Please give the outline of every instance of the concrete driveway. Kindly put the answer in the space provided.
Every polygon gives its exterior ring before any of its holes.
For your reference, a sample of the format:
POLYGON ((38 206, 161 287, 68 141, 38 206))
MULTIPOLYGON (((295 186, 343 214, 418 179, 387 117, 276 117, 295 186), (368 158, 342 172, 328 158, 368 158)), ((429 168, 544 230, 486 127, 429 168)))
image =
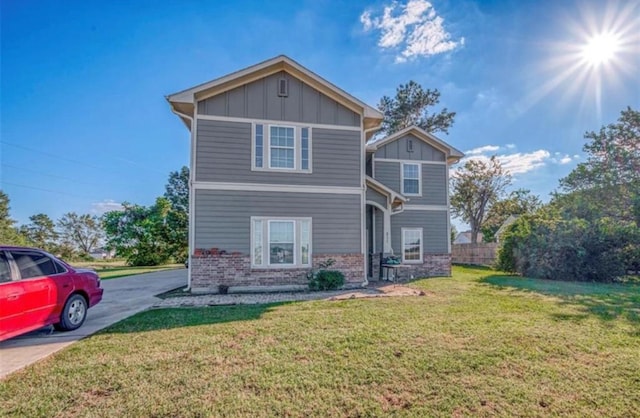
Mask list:
POLYGON ((47 327, 0 343, 0 379, 11 373, 50 355, 75 342, 121 320, 150 307, 159 301, 154 295, 187 285, 187 269, 177 269, 143 274, 102 281, 102 286, 104 290, 103 300, 94 307, 89 309, 86 321, 79 329, 69 332, 61 332, 53 331, 53 327, 47 327))

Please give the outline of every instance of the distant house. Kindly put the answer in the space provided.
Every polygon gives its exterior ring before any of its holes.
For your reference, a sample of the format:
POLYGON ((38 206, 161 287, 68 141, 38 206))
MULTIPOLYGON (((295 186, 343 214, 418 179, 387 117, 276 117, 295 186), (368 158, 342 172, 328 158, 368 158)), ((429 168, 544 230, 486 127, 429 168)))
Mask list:
POLYGON ((503 223, 500 227, 496 232, 495 234, 496 242, 500 243, 501 236, 507 229, 507 228, 515 222, 520 216, 521 215, 510 215, 503 223))
POLYGON ((110 259, 114 257, 116 252, 112 250, 108 250, 104 248, 97 248, 93 250, 88 254, 92 257, 97 260, 110 259))
MULTIPOLYGON (((459 232, 458 234, 455 238, 453 243, 456 244, 467 244, 471 243, 471 240, 472 232, 470 231, 459 232)), ((480 243, 483 241, 483 234, 479 231, 477 238, 477 242, 480 243)))
POLYGON ((344 273, 347 287, 360 286, 379 275, 380 257, 393 254, 403 261, 402 273, 409 277, 450 275, 451 261, 448 186, 449 166, 464 157, 460 151, 417 127, 411 127, 372 143, 370 139, 380 129, 383 117, 381 113, 285 56, 277 57, 167 97, 172 110, 191 131, 189 265, 189 286, 193 292, 294 290, 308 287, 308 271, 329 259, 335 260, 334 268, 344 273))

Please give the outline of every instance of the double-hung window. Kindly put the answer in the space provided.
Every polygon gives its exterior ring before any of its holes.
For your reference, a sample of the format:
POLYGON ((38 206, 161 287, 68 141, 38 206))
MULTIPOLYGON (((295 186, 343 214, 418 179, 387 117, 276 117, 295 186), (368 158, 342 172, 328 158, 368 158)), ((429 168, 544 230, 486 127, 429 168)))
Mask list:
POLYGON ((422 228, 402 228, 402 259, 403 263, 421 263, 423 258, 422 256, 423 252, 423 232, 422 228))
POLYGON ((294 134, 295 128, 291 127, 274 126, 270 126, 269 145, 269 155, 270 168, 276 168, 295 169, 295 141, 294 134))
POLYGON ((414 163, 402 163, 402 193, 409 196, 413 195, 416 196, 421 196, 421 165, 414 163))
POLYGON ((311 218, 295 218, 291 219, 283 218, 251 217, 252 255, 252 266, 261 268, 274 267, 310 267, 311 263, 311 218))
POLYGON ((311 128, 307 127, 263 124, 254 124, 252 146, 252 170, 290 171, 311 173, 311 128))

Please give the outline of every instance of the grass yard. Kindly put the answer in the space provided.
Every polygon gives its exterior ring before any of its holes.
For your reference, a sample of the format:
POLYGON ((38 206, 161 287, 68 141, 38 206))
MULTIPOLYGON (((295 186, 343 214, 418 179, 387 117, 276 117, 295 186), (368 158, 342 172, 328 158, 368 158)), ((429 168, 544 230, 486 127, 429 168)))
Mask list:
POLYGON ((424 290, 426 296, 239 306, 153 310, 138 314, 0 382, 0 414, 10 416, 248 416, 494 416, 640 416, 640 286, 588 285, 553 283, 495 275, 491 270, 455 267, 453 278, 422 279, 411 284, 424 290))
POLYGON ((127 266, 124 261, 104 261, 96 260, 98 261, 70 263, 75 267, 90 268, 96 271, 102 280, 112 279, 124 277, 132 275, 152 272, 180 268, 184 268, 184 264, 171 264, 159 266, 141 266, 137 267, 127 266))

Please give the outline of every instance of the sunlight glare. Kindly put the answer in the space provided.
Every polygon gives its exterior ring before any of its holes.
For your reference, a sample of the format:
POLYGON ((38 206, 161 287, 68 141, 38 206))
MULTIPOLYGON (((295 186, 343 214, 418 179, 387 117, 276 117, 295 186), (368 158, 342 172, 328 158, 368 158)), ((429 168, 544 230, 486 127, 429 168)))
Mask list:
POLYGON ((614 35, 606 33, 608 34, 599 34, 592 37, 584 46, 582 50, 582 58, 588 63, 594 66, 598 66, 607 63, 615 57, 615 55, 619 48, 619 39, 614 35))

